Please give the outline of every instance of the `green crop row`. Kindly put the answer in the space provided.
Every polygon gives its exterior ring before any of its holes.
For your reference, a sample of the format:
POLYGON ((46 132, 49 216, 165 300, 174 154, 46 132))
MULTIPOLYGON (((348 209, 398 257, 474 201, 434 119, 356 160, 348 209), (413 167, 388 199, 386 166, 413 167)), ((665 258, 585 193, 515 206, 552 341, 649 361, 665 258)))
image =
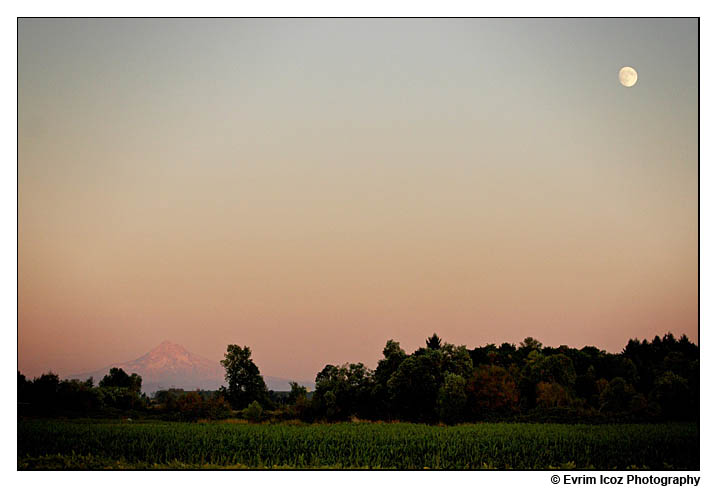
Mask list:
POLYGON ((449 427, 414 424, 348 423, 325 425, 257 425, 214 423, 203 424, 181 423, 83 423, 53 420, 18 421, 18 469, 44 467, 39 461, 54 460, 58 468, 83 468, 83 460, 102 460, 104 464, 89 464, 86 468, 183 467, 313 468, 318 467, 346 468, 455 469, 508 468, 521 469, 550 468, 610 468, 698 469, 698 425, 682 423, 618 425, 511 424, 499 423, 462 425, 449 427))

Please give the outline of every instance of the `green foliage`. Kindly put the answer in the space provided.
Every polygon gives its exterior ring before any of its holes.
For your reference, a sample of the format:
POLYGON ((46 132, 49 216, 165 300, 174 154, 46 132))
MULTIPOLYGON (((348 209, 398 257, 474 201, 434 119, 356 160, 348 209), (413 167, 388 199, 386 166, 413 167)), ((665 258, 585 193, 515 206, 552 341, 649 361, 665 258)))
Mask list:
POLYGON ((287 425, 208 423, 90 423, 39 420, 18 422, 18 468, 84 468, 141 468, 198 468, 202 467, 253 468, 333 468, 462 469, 498 468, 530 469, 556 467, 584 469, 626 469, 633 466, 660 470, 669 465, 676 470, 697 470, 699 466, 699 431, 696 423, 602 425, 598 426, 579 425, 486 423, 443 427, 400 423, 355 423, 300 425, 287 425))
POLYGON ((108 375, 103 378, 99 387, 93 387, 93 378, 82 381, 74 379, 61 381, 58 375, 51 372, 29 381, 19 373, 18 380, 18 411, 21 415, 44 416, 67 416, 96 415, 119 411, 141 410, 147 408, 148 400, 140 393, 141 377, 136 374, 128 375, 120 369, 112 369, 108 375))
POLYGON ((621 377, 616 377, 610 381, 600 394, 601 407, 601 411, 614 412, 618 412, 625 411, 629 408, 631 400, 635 394, 635 390, 631 384, 621 377))
POLYGON ((461 346, 457 347, 447 343, 442 345, 439 351, 441 352, 440 363, 439 367, 442 373, 449 373, 458 375, 466 379, 472 374, 473 364, 471 358, 465 346, 461 346))
POLYGON ((125 411, 143 409, 147 407, 147 399, 143 396, 139 395, 136 391, 125 387, 119 387, 109 386, 97 388, 97 391, 101 404, 105 408, 110 408, 121 411, 125 411))
POLYGON ((439 419, 446 424, 454 424, 462 420, 467 400, 466 391, 466 380, 462 376, 452 373, 445 373, 443 384, 439 390, 438 399, 438 403, 439 419))
POLYGON ((327 365, 315 378, 315 389, 312 399, 312 404, 318 413, 329 420, 340 420, 347 419, 352 416, 368 417, 371 413, 371 395, 374 385, 373 373, 362 364, 346 364, 341 366, 327 365))
POLYGON ((532 380, 538 382, 545 382, 558 384, 562 386, 570 388, 575 384, 576 379, 576 375, 573 364, 570 358, 563 354, 555 354, 543 358, 533 367, 531 372, 532 380))
POLYGON ((471 350, 444 342, 435 334, 426 340, 426 346, 408 356, 396 341, 388 340, 374 373, 362 366, 362 382, 350 382, 349 367, 328 365, 317 376, 317 391, 311 407, 316 419, 345 420, 352 416, 368 419, 398 420, 433 423, 441 419, 452 423, 471 420, 495 420, 530 416, 535 409, 539 419, 546 410, 562 409, 566 423, 594 414, 598 422, 604 422, 607 416, 655 421, 662 418, 680 420, 697 419, 699 393, 697 348, 684 336, 678 342, 669 334, 650 343, 631 340, 622 354, 610 354, 591 346, 575 349, 567 346, 545 347, 536 338, 526 337, 517 350, 513 344, 489 345, 471 350), (450 407, 444 383, 449 373, 465 380, 463 392, 458 392, 454 379, 455 403, 450 407))
POLYGON ((99 385, 100 387, 123 388, 128 389, 139 394, 141 391, 142 377, 135 373, 128 375, 122 368, 111 368, 108 374, 100 381, 99 385))
POLYGON ((400 346, 399 342, 390 339, 387 342, 383 350, 383 355, 385 360, 390 360, 394 358, 402 359, 406 357, 406 353, 400 346))
POLYGON ((269 393, 247 346, 228 345, 223 363, 229 388, 223 386, 215 397, 209 392, 193 394, 170 390, 158 393, 152 406, 140 391, 142 379, 136 374, 130 375, 115 367, 94 388, 92 378, 85 381, 62 381, 52 371, 30 381, 18 371, 18 410, 21 415, 63 416, 96 415, 102 412, 117 414, 137 410, 163 413, 165 419, 190 420, 220 418, 228 415, 227 399, 235 409, 243 409, 255 401, 260 405, 266 418, 335 421, 354 419, 457 423, 475 420, 519 420, 603 423, 613 421, 697 420, 700 388, 698 348, 684 334, 678 341, 669 333, 652 341, 631 339, 621 354, 611 354, 592 346, 577 349, 566 346, 546 347, 533 337, 527 337, 517 348, 511 343, 491 344, 471 350, 444 342, 435 333, 425 341, 427 345, 408 355, 395 340, 388 340, 374 372, 362 364, 327 365, 316 377, 316 390, 311 392, 293 382, 290 392, 269 393))
POLYGON ((242 416, 246 419, 256 423, 262 420, 263 409, 261 405, 256 401, 251 402, 242 412, 242 416))
POLYGON ((395 409, 391 400, 388 385, 388 381, 407 357, 405 351, 401 348, 399 343, 390 339, 387 342, 383 350, 383 358, 378 362, 377 367, 374 373, 374 384, 371 396, 372 398, 376 417, 391 418, 396 414, 395 409))
MULTIPOLYGON (((96 412, 100 410, 104 407, 104 395, 101 389, 96 389, 92 387, 92 378, 84 382, 76 380, 63 381, 59 384, 58 393, 58 406, 61 406, 63 410, 67 411, 90 412, 96 412)), ((138 397, 136 393, 131 393, 133 399, 138 397)))
POLYGON ((289 419, 298 419, 306 421, 310 421, 312 416, 312 409, 311 402, 308 398, 308 393, 306 387, 301 386, 295 382, 290 382, 291 388, 289 399, 290 404, 286 411, 289 419))
POLYGON ((653 397, 659 404, 662 408, 666 416, 673 419, 679 419, 687 417, 685 407, 686 401, 690 396, 689 384, 687 380, 671 371, 665 372, 656 380, 655 387, 652 393, 653 397))
POLYGON ((268 390, 258 368, 251 358, 251 350, 248 346, 240 347, 231 343, 227 348, 224 359, 220 362, 225 369, 225 378, 228 384, 227 398, 234 409, 243 409, 252 402, 256 401, 266 406, 270 405, 268 390))
POLYGON ((520 343, 519 348, 528 351, 537 351, 542 349, 542 343, 535 339, 531 337, 527 337, 520 343))
POLYGON ((439 389, 443 382, 443 376, 440 368, 441 360, 441 351, 433 349, 424 349, 405 359, 387 383, 391 402, 398 417, 403 420, 418 422, 433 422, 437 419, 435 409, 439 389))
POLYGON ((300 385, 296 382, 291 381, 290 384, 290 392, 288 398, 288 402, 291 404, 296 404, 299 399, 302 398, 306 399, 308 392, 306 387, 300 385))

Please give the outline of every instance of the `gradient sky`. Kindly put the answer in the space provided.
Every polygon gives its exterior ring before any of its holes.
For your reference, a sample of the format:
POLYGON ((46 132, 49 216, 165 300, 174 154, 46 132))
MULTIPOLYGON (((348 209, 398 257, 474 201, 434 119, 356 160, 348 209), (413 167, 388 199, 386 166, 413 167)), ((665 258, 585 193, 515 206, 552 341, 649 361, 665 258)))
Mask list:
POLYGON ((32 377, 50 369, 66 375, 136 358, 166 338, 210 359, 220 359, 228 343, 247 344, 263 374, 311 380, 326 363, 363 362, 374 368, 387 338, 413 352, 434 331, 448 342, 476 346, 535 337, 547 345, 594 346, 619 352, 629 338, 681 333, 698 340, 698 160, 697 19, 572 20, 470 19, 119 20, 23 19, 19 21, 19 370, 32 377), (638 84, 629 90, 618 83, 618 70, 627 64, 638 70, 638 84))

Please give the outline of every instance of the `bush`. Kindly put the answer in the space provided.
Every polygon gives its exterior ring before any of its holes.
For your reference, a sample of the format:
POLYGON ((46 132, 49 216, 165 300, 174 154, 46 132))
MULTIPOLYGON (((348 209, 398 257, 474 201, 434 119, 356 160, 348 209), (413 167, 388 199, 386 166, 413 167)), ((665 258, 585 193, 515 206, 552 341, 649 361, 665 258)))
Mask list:
POLYGON ((242 416, 246 419, 252 422, 257 422, 261 421, 263 412, 263 408, 261 406, 258 401, 253 401, 248 407, 242 410, 242 416))
POLYGON ((231 409, 229 403, 220 395, 216 395, 206 400, 199 392, 192 391, 181 394, 175 400, 172 396, 168 397, 164 406, 164 411, 169 415, 170 419, 186 421, 197 421, 200 419, 207 419, 212 420, 228 418, 231 414, 231 409))
POLYGON ((466 397, 465 388, 466 382, 464 378, 459 375, 449 373, 445 375, 443 384, 439 390, 437 405, 440 420, 445 423, 450 424, 454 424, 461 420, 463 416, 466 403, 466 397))

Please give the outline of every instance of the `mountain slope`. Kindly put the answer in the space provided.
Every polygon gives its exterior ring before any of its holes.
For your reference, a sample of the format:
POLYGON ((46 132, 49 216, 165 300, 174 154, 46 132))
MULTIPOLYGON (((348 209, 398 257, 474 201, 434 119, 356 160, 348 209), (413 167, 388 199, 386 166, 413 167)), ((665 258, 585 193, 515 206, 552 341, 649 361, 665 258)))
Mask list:
MULTIPOLYGON (((154 349, 133 361, 113 363, 104 368, 94 371, 73 375, 69 378, 85 379, 92 376, 96 383, 104 377, 112 367, 122 368, 127 374, 136 373, 143 377, 142 390, 147 393, 172 387, 189 390, 200 389, 217 390, 224 382, 225 371, 218 361, 214 362, 190 352, 180 345, 165 341, 154 349)), ((264 376, 265 381, 270 390, 289 390, 289 380, 275 377, 264 376)), ((299 382, 303 385, 314 387, 311 382, 299 382)))

